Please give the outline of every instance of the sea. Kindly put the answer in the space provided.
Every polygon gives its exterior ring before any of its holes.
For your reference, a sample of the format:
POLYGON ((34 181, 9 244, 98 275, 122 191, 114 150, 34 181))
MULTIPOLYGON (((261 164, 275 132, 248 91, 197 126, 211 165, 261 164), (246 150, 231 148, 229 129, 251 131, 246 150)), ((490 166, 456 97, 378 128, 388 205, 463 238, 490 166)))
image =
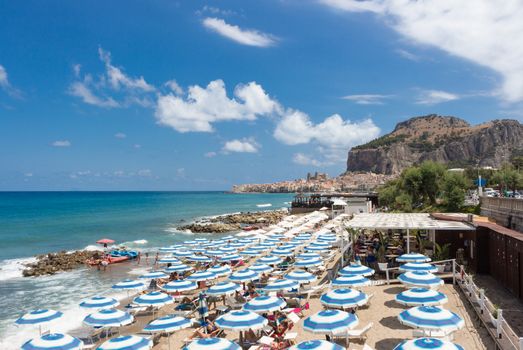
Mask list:
POLYGON ((134 262, 112 265, 106 272, 84 267, 50 276, 26 278, 22 277, 23 264, 34 261, 36 255, 52 252, 86 249, 99 249, 95 242, 101 238, 111 238, 119 245, 142 251, 154 251, 160 247, 174 244, 200 237, 220 237, 226 234, 196 234, 178 230, 180 226, 205 217, 238 212, 270 210, 288 208, 293 194, 236 194, 224 192, 0 192, 0 350, 18 349, 24 342, 39 334, 39 329, 31 326, 15 326, 14 321, 27 311, 44 308, 57 310, 64 313, 63 317, 49 324, 52 331, 73 332, 81 328, 83 317, 87 314, 77 306, 81 300, 96 295, 104 295, 123 299, 127 293, 116 293, 110 286, 125 278, 135 278, 149 269, 144 260, 138 265, 134 262))

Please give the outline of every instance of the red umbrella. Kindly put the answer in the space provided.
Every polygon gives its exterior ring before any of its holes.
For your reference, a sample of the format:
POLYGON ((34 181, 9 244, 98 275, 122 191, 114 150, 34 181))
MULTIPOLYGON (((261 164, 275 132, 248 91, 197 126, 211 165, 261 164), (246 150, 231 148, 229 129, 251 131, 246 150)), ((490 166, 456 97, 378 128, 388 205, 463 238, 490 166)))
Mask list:
POLYGON ((99 240, 95 243, 102 244, 113 244, 115 241, 111 239, 105 238, 99 240))

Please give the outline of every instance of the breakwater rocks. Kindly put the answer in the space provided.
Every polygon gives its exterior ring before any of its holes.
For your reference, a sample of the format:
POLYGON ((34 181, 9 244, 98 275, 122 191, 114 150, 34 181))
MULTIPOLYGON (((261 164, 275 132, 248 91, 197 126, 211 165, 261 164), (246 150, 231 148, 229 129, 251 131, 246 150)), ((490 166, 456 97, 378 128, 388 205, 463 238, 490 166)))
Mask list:
POLYGON ((59 272, 72 270, 82 265, 84 265, 86 260, 100 255, 101 253, 97 251, 83 251, 67 252, 64 251, 56 253, 52 253, 37 256, 37 261, 26 265, 27 269, 23 270, 23 277, 33 277, 45 275, 52 275, 59 272))
POLYGON ((247 212, 217 216, 216 217, 203 219, 190 224, 179 227, 178 230, 189 230, 195 233, 223 233, 240 230, 246 225, 259 227, 274 224, 280 221, 287 215, 286 211, 279 210, 277 211, 247 212))

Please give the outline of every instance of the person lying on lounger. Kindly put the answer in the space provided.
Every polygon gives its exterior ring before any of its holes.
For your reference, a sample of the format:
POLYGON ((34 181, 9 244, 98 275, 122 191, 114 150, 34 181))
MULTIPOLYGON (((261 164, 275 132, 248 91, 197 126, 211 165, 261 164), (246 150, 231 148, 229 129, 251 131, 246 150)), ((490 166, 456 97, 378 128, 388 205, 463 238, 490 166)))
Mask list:
POLYGON ((208 338, 217 336, 220 331, 220 330, 213 322, 209 320, 205 326, 200 328, 200 329, 195 330, 193 334, 189 337, 190 339, 199 338, 208 338))

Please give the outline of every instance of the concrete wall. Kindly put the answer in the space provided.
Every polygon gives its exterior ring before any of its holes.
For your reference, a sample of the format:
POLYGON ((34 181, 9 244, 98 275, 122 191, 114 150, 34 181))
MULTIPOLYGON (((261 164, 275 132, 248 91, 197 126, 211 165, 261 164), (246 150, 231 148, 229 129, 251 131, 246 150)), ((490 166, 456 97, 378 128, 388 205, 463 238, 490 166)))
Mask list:
POLYGON ((523 199, 502 198, 482 197, 481 200, 481 215, 486 216, 496 221, 497 224, 523 233, 523 199))

